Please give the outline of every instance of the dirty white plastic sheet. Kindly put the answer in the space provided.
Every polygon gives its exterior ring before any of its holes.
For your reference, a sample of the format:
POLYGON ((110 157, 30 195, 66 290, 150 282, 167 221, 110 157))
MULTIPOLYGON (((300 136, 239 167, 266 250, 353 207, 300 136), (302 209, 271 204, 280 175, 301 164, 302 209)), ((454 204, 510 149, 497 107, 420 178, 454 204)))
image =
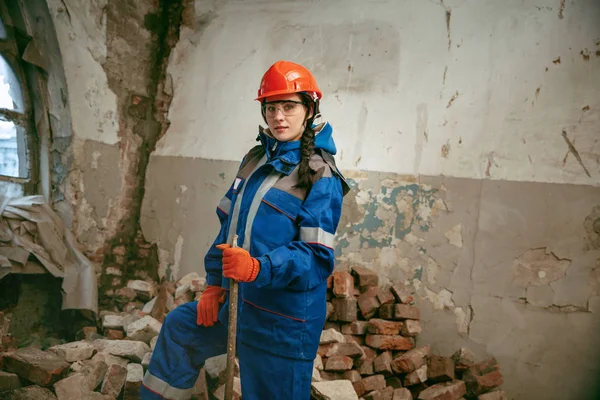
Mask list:
POLYGON ((88 310, 97 314, 97 283, 94 265, 79 250, 73 234, 65 228, 61 219, 45 202, 43 196, 5 197, 0 195, 0 279, 11 273, 35 274, 48 272, 54 276, 62 279, 63 310, 69 309, 88 310))

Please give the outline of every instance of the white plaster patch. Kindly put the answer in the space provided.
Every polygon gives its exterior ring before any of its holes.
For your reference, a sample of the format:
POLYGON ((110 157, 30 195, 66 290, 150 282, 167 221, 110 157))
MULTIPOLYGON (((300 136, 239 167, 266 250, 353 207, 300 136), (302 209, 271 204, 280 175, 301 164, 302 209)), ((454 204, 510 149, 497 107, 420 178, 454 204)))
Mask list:
POLYGON ((91 168, 93 169, 97 169, 98 167, 98 161, 101 156, 101 153, 97 151, 94 151, 92 154, 91 168))
POLYGON ((445 233, 445 237, 448 239, 449 243, 459 248, 462 248, 463 244, 462 235, 462 224, 458 224, 445 233))
POLYGON ((436 277, 438 273, 441 269, 440 265, 436 262, 433 258, 429 257, 427 263, 427 280, 430 285, 432 285, 436 283, 436 277))
POLYGON ((468 334, 471 317, 471 309, 467 307, 467 311, 465 312, 462 307, 456 307, 453 311, 456 316, 456 320, 457 328, 458 332, 462 334, 468 334))
POLYGON ((435 310, 452 309, 455 307, 454 303, 452 299, 452 293, 446 289, 442 289, 439 293, 435 293, 427 288, 425 288, 426 294, 428 298, 432 304, 435 310))
POLYGON ((174 261, 172 269, 172 279, 177 279, 179 276, 180 265, 181 261, 182 251, 184 240, 182 235, 179 235, 175 244, 174 259, 174 261))
POLYGON ((158 274, 160 278, 161 278, 166 276, 166 272, 170 264, 171 251, 166 250, 159 247, 158 250, 159 261, 158 274))
POLYGON ((363 205, 367 204, 371 201, 371 197, 369 193, 365 191, 359 191, 356 196, 355 199, 356 204, 359 205, 363 205))

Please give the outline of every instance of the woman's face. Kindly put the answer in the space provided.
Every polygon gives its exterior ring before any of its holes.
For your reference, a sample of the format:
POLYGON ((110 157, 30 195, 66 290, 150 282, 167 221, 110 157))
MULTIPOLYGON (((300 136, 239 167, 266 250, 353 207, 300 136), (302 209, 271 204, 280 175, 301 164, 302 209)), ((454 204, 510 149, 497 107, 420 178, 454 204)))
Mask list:
POLYGON ((269 97, 266 98, 266 102, 262 105, 267 123, 274 138, 283 142, 300 140, 304 131, 307 108, 303 103, 300 95, 295 94, 286 94, 269 97))

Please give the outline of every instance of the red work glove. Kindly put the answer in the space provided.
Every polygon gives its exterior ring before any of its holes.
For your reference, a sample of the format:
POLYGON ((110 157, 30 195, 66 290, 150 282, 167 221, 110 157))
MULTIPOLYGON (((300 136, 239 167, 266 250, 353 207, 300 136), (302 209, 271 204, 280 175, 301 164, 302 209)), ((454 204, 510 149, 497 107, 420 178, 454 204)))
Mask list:
POLYGON ((220 250, 223 252, 222 264, 223 276, 229 278, 242 282, 251 282, 255 280, 260 270, 260 262, 256 259, 250 256, 249 252, 241 248, 233 248, 227 244, 221 244, 216 246, 220 250))
POLYGON ((220 286, 207 286, 205 290, 202 294, 197 304, 197 324, 209 327, 214 325, 218 318, 219 304, 225 302, 225 292, 220 286))

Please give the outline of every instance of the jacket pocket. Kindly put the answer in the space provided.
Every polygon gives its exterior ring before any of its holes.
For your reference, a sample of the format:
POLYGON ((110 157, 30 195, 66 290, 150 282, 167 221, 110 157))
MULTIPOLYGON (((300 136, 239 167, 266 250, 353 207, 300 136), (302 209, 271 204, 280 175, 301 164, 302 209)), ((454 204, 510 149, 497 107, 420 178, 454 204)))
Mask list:
POLYGON ((252 235, 253 241, 269 244, 274 248, 288 244, 297 238, 298 234, 298 226, 296 220, 302 204, 301 200, 279 189, 270 189, 262 200, 257 212, 252 228, 252 235))

